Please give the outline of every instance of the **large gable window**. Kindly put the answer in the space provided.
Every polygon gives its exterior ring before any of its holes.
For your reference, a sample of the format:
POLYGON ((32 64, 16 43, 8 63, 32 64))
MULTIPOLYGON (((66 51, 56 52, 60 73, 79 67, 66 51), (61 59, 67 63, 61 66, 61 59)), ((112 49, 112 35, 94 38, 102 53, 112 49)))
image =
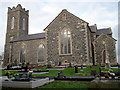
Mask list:
POLYGON ((14 29, 15 19, 16 18, 12 17, 11 24, 11 29, 14 29))
POLYGON ((60 39, 60 54, 72 54, 71 43, 71 33, 69 29, 68 28, 64 28, 61 32, 59 37, 60 39))
POLYGON ((42 44, 39 45, 38 54, 38 62, 43 62, 45 59, 45 46, 42 44))

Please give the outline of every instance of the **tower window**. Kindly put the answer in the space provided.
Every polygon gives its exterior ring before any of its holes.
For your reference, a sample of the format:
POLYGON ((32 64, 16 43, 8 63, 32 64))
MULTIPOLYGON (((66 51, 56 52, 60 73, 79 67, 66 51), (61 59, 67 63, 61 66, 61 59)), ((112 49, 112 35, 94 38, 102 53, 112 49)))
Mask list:
POLYGON ((25 30, 25 18, 23 18, 23 30, 25 30))
POLYGON ((59 44, 60 48, 60 52, 59 50, 60 54, 72 54, 71 43, 71 33, 69 29, 68 28, 64 28, 60 34, 59 39, 60 37, 60 46, 59 44))
POLYGON ((38 54, 38 62, 43 62, 45 59, 45 46, 42 44, 39 45, 38 54))
POLYGON ((11 24, 11 29, 14 29, 15 19, 16 18, 12 17, 11 24))

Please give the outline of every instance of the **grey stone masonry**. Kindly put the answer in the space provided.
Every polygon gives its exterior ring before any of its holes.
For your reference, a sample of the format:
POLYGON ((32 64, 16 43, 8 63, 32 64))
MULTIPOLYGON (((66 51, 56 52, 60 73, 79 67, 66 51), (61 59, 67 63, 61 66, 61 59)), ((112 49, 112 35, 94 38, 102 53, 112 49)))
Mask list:
POLYGON ((63 9, 53 21, 45 28, 43 33, 32 34, 28 34, 29 18, 29 11, 24 8, 19 4, 17 6, 12 8, 8 8, 7 29, 5 46, 4 53, 4 66, 11 64, 13 65, 25 63, 35 64, 44 65, 50 65, 48 64, 57 65, 68 65, 66 64, 73 65, 92 65, 105 64, 107 60, 111 64, 115 64, 117 63, 116 52, 116 46, 115 48, 116 41, 112 36, 112 31, 110 27, 109 28, 97 29, 97 25, 95 24, 89 27, 89 23, 83 20, 69 12, 65 9, 63 9))
POLYGON ((11 61, 12 57, 11 53, 12 45, 10 44, 10 40, 11 41, 18 38, 19 37, 23 35, 24 37, 24 35, 28 35, 28 25, 29 27, 28 23, 28 19, 29 15, 28 16, 29 11, 27 10, 24 9, 26 8, 22 8, 22 7, 19 3, 16 7, 10 8, 9 6, 8 11, 7 27, 6 40, 4 54, 5 52, 4 57, 4 63, 5 65, 10 63, 12 60, 11 61), (24 21, 25 25, 25 30, 23 30, 23 19, 25 19, 25 23, 24 21), (14 17, 14 21, 13 19, 14 17))

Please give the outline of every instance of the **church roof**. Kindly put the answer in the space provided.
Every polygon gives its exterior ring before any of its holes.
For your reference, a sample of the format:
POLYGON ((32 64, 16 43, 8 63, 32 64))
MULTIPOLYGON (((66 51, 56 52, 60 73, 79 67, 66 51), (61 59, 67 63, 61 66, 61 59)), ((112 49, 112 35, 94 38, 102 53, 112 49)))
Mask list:
POLYGON ((22 41, 30 40, 39 39, 44 39, 45 37, 45 33, 39 33, 37 34, 33 34, 29 35, 21 36, 15 40, 11 41, 13 42, 22 41))
POLYGON ((91 30, 91 32, 96 32, 96 28, 97 30, 96 25, 91 25, 93 26, 89 26, 91 30))
POLYGON ((102 29, 97 29, 96 34, 97 35, 101 35, 102 33, 106 35, 108 35, 112 34, 112 32, 110 28, 104 28, 102 29))

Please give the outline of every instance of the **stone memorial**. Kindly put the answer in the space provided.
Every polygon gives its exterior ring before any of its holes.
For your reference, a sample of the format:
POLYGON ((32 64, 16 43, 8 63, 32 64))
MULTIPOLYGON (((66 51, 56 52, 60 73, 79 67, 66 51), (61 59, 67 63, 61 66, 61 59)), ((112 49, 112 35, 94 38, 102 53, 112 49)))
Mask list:
POLYGON ((91 71, 91 75, 94 76, 96 75, 96 69, 92 69, 91 71))
POLYGON ((106 69, 110 69, 111 68, 109 60, 107 59, 105 63, 105 67, 106 69))
POLYGON ((78 66, 74 66, 75 68, 75 73, 78 73, 78 66))
POLYGON ((56 77, 60 78, 64 78, 63 72, 61 70, 59 73, 58 71, 58 76, 56 77))

